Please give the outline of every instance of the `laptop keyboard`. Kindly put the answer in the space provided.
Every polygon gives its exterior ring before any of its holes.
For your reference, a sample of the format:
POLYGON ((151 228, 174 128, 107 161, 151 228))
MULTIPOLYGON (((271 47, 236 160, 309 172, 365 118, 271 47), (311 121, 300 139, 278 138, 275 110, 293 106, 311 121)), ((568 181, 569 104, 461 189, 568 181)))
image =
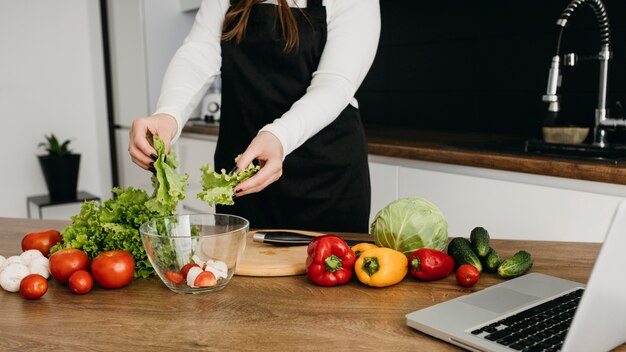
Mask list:
POLYGON ((509 347, 514 350, 525 351, 559 351, 563 343, 584 289, 580 288, 541 304, 501 320, 471 331, 472 334, 509 347))

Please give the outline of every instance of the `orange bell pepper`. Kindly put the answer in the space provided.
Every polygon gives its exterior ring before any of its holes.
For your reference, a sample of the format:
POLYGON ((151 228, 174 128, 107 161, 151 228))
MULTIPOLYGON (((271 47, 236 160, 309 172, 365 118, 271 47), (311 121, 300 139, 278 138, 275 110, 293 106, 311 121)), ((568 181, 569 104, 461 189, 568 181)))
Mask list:
POLYGON ((376 287, 384 287, 396 284, 403 280, 407 273, 408 269, 408 261, 406 256, 401 252, 388 248, 381 247, 367 250, 361 253, 355 264, 355 271, 359 280, 366 285, 376 287))
POLYGON ((374 244, 365 242, 361 243, 359 243, 351 247, 352 251, 356 254, 356 258, 359 258, 361 253, 367 250, 379 247, 374 244))

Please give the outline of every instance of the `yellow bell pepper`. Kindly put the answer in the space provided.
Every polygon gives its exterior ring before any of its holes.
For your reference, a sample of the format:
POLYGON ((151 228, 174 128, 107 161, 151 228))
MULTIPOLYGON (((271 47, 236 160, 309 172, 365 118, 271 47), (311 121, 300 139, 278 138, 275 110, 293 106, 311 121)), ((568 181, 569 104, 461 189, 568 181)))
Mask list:
POLYGON ((360 255, 360 254, 366 250, 372 249, 375 248, 379 248, 375 244, 364 242, 363 243, 359 243, 351 247, 351 249, 355 254, 357 259, 360 255))
POLYGON ((355 271, 359 280, 366 285, 376 287, 384 287, 396 284, 403 280, 408 270, 408 261, 404 253, 388 248, 381 247, 367 250, 361 253, 355 264, 355 271))

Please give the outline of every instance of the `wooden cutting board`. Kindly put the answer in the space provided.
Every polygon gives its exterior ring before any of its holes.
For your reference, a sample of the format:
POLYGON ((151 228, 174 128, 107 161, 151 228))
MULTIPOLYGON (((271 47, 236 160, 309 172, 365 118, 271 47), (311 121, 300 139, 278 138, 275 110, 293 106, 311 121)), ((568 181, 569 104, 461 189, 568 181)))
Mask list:
POLYGON ((249 232, 245 249, 236 271, 234 275, 247 276, 289 276, 305 274, 306 270, 307 246, 277 246, 253 241, 253 235, 257 232, 266 232, 289 231, 311 236, 319 236, 324 235, 323 233, 295 230, 285 230, 273 229, 271 230, 257 230, 249 232))

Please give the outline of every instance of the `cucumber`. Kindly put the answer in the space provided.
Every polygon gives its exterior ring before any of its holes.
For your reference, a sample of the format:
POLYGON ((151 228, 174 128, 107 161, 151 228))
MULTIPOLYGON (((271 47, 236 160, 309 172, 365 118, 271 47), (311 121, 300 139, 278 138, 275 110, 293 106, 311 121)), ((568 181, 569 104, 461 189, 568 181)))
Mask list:
POLYGON ((497 270, 498 274, 503 278, 512 278, 520 276, 528 272, 533 264, 533 260, 531 254, 523 250, 518 252, 510 258, 503 261, 500 265, 497 270))
POLYGON ((489 242, 490 238, 488 232, 485 228, 481 227, 476 227, 471 231, 470 236, 470 240, 473 249, 478 256, 482 258, 486 257, 488 255, 490 248, 489 242))
POLYGON ((482 270, 482 265, 479 259, 472 249, 470 241, 464 238, 458 237, 453 239, 452 239, 448 246, 448 253, 454 260, 457 267, 464 264, 470 264, 476 267, 480 273, 482 270))
POLYGON ((482 260, 483 265, 486 271, 495 272, 501 264, 501 260, 497 252, 492 248, 491 247, 487 255, 483 258, 481 258, 482 260))

